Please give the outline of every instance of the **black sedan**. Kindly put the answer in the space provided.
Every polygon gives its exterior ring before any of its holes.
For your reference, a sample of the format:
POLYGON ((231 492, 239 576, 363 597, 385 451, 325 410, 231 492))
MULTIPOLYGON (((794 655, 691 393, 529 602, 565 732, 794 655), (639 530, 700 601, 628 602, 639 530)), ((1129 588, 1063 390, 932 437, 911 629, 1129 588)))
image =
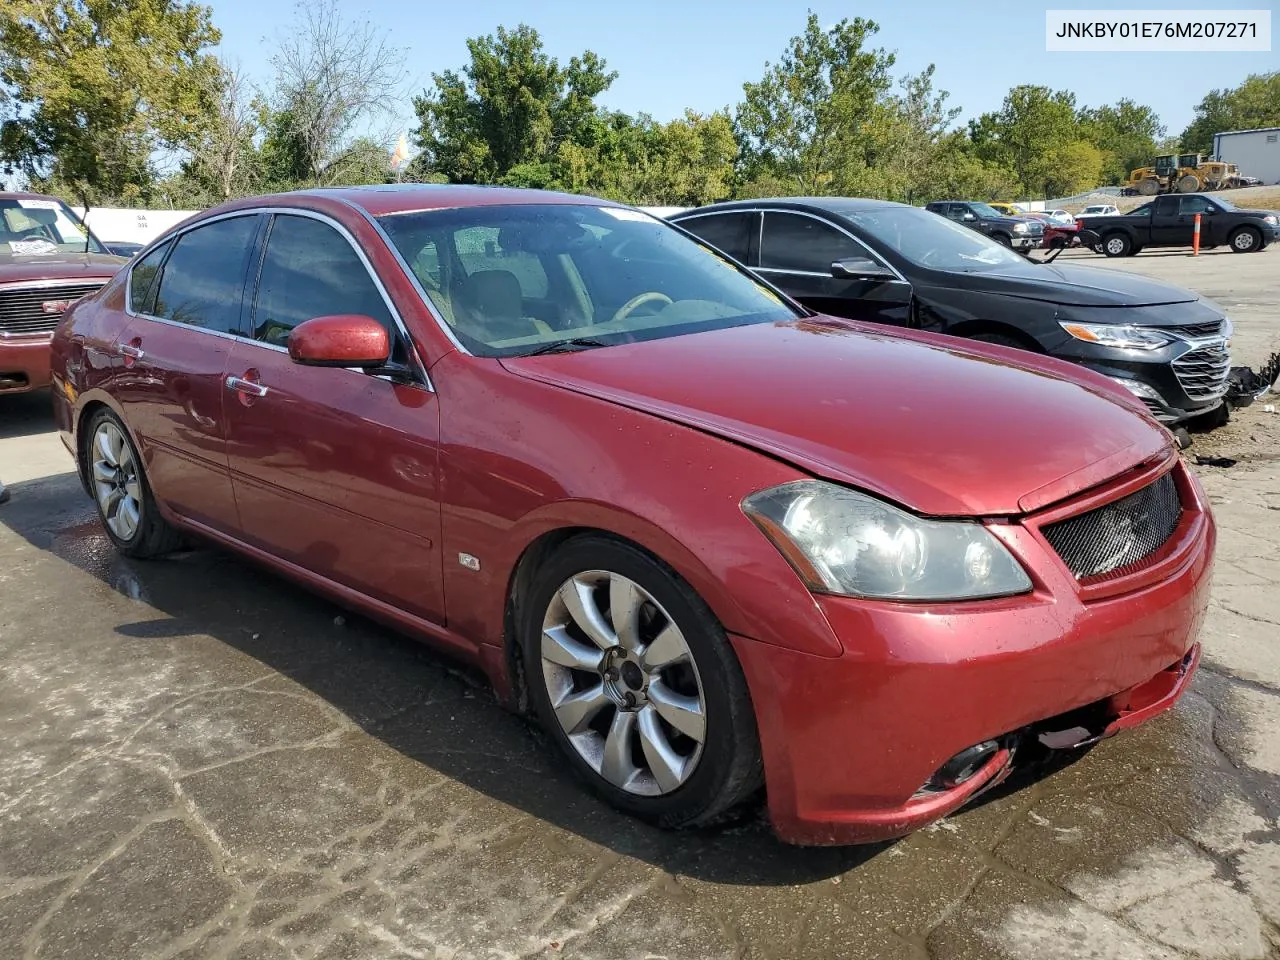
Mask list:
POLYGON ((938 332, 1040 352, 1088 366, 1121 383, 1145 403, 1156 418, 1169 425, 1216 411, 1226 394, 1231 324, 1219 306, 1186 290, 1159 281, 1094 267, 1031 261, 999 243, 926 210, 886 201, 846 198, 793 198, 731 202, 685 211, 669 219, 755 271, 801 303, 820 313, 938 332))

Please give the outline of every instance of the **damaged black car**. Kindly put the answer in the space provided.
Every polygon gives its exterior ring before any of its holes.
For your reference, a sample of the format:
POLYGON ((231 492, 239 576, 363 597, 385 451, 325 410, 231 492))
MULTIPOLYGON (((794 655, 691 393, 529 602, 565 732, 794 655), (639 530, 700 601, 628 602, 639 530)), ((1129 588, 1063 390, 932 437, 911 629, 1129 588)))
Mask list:
POLYGON ((1219 305, 1168 283, 1102 268, 1030 260, 997 242, 927 210, 887 201, 847 198, 790 198, 731 202, 685 211, 669 219, 753 270, 807 307, 822 313, 937 332, 1044 353, 1081 364, 1112 378, 1138 396, 1158 420, 1170 425, 1213 414, 1223 403, 1230 366, 1231 323, 1219 305))

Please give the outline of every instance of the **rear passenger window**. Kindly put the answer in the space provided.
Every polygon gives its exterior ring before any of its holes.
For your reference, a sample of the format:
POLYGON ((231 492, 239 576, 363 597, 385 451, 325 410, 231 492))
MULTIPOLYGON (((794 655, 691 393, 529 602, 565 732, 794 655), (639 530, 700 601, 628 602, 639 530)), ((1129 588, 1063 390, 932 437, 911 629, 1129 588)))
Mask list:
POLYGON ((758 213, 726 213, 701 216, 679 221, 679 225, 688 230, 729 256, 743 263, 747 261, 751 227, 758 222, 758 213))
POLYGON ((130 310, 134 313, 150 313, 151 297, 155 279, 165 255, 173 243, 171 241, 162 244, 142 258, 132 267, 129 282, 129 300, 130 310))
POLYGON ((291 215, 276 215, 269 234, 259 280, 253 319, 255 339, 283 347, 293 328, 305 321, 319 316, 349 314, 368 316, 382 323, 395 339, 395 328, 387 306, 364 264, 345 237, 328 224, 311 218, 291 215))
POLYGON ((257 214, 219 221, 190 230, 179 237, 162 271, 154 312, 155 316, 205 329, 227 333, 241 333, 239 324, 246 267, 258 225, 257 214))

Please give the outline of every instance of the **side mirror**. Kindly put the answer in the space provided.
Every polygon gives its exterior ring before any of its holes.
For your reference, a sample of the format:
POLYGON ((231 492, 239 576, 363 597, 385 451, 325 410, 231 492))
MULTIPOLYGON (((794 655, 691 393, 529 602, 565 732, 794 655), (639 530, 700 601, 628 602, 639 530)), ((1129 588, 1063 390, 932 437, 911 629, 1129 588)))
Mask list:
POLYGON ((861 257, 853 257, 839 260, 832 263, 830 267, 831 277, 839 279, 875 280, 886 280, 894 278, 894 274, 889 270, 879 263, 869 258, 861 257))
POLYGON ((294 362, 305 365, 316 366, 368 368, 386 366, 390 355, 390 339, 387 329, 373 318, 360 315, 331 315, 313 318, 300 324, 291 331, 288 338, 288 353, 294 362))
POLYGON ((971 212, 965 212, 962 216, 961 220, 968 222, 974 221, 978 219, 976 215, 971 212))

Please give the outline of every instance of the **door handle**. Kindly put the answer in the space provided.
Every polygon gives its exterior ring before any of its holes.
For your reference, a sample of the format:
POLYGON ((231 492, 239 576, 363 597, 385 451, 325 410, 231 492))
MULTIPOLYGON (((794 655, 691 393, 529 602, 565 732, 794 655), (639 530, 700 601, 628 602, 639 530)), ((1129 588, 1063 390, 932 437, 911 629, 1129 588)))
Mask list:
POLYGON ((235 376, 226 376, 225 385, 227 389, 246 396, 260 398, 266 396, 269 389, 261 383, 235 376))
POLYGON ((137 360, 142 359, 145 355, 143 350, 135 344, 130 343, 119 346, 119 352, 122 356, 137 360))

